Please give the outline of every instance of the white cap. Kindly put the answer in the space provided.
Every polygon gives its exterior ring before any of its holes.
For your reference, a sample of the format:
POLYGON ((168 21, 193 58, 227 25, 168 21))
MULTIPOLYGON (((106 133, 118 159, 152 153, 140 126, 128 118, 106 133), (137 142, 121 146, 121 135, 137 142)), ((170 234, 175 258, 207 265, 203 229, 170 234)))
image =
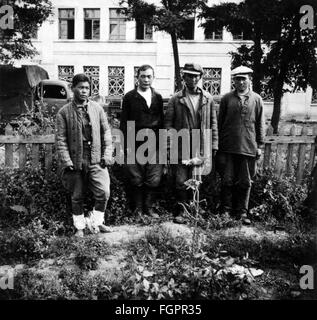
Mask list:
POLYGON ((244 77, 253 73, 253 70, 250 68, 244 66, 240 66, 236 68, 231 71, 232 78, 233 77, 244 77))

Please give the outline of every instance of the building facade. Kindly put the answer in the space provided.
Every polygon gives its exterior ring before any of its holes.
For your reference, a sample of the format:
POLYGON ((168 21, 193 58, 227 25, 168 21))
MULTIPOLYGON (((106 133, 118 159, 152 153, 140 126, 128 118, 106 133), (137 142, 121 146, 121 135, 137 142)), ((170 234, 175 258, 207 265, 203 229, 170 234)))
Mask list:
MULTIPOLYGON (((51 79, 61 79, 69 81, 74 74, 84 72, 92 78, 92 94, 97 94, 108 97, 120 97, 135 87, 137 67, 145 63, 153 66, 155 70, 155 80, 153 85, 165 98, 169 98, 174 92, 175 84, 174 63, 171 40, 169 34, 162 32, 155 32, 150 28, 135 21, 127 21, 124 16, 117 11, 119 5, 117 0, 90 0, 85 2, 77 0, 53 0, 54 9, 53 15, 43 24, 33 42, 39 53, 31 62, 40 64, 47 70, 51 79)), ((229 52, 234 51, 240 46, 241 42, 248 43, 247 35, 233 35, 224 29, 218 29, 216 23, 213 32, 206 35, 197 18, 193 17, 187 21, 181 38, 178 42, 180 63, 181 67, 187 62, 196 62, 203 66, 204 73, 201 85, 213 95, 222 95, 231 90, 231 78, 230 73, 231 57, 229 52)), ((268 92, 264 80, 262 93, 265 103, 267 116, 272 112, 272 94, 268 92)), ((296 112, 313 114, 312 95, 311 90, 305 96, 307 101, 304 109, 292 108, 296 112)), ((292 95, 286 95, 283 101, 282 115, 287 113, 288 104, 292 106, 292 95)), ((315 107, 317 112, 317 103, 315 107)))

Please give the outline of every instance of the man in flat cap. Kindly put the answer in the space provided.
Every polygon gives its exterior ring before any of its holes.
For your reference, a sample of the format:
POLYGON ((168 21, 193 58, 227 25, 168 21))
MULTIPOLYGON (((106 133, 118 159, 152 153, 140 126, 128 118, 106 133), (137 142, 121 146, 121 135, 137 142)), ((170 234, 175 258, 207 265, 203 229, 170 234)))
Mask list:
MULTIPOLYGON (((178 133, 185 132, 189 133, 187 137, 177 144, 177 149, 171 145, 171 153, 176 151, 177 155, 176 163, 174 167, 174 171, 176 180, 176 196, 178 201, 178 205, 174 222, 179 223, 185 223, 187 219, 184 213, 184 207, 179 203, 183 203, 188 200, 189 196, 185 183, 188 180, 192 178, 193 166, 199 164, 200 161, 193 163, 192 159, 202 159, 202 168, 206 174, 210 171, 212 159, 218 147, 218 134, 216 112, 215 105, 212 96, 207 92, 198 87, 198 85, 203 73, 202 67, 198 64, 194 63, 185 63, 183 71, 184 88, 178 92, 170 99, 164 119, 164 128, 169 129, 175 129, 178 133), (192 134, 195 131, 201 139, 195 141, 192 134)), ((170 143, 176 143, 175 140, 170 143)))
POLYGON ((251 79, 252 69, 244 66, 241 66, 232 70, 232 74, 235 89, 231 92, 223 96, 220 103, 218 123, 219 133, 219 151, 217 155, 217 168, 222 179, 221 196, 221 206, 224 213, 232 214, 241 219, 246 224, 252 223, 248 218, 248 208, 251 185, 256 172, 256 161, 261 155, 261 150, 264 140, 264 117, 263 102, 261 96, 251 90, 251 79))

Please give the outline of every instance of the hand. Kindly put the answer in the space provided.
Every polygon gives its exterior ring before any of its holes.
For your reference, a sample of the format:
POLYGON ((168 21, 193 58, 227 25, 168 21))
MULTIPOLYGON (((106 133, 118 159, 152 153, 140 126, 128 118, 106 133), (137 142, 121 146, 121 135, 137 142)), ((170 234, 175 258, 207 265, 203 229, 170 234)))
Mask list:
POLYGON ((66 166, 65 171, 74 171, 74 167, 72 165, 67 167, 66 166))
POLYGON ((261 157, 262 151, 262 150, 258 148, 256 152, 256 159, 259 159, 261 157))
POLYGON ((107 168, 105 167, 109 166, 113 164, 113 160, 112 158, 110 159, 103 159, 105 158, 101 159, 100 164, 101 168, 107 168))
POLYGON ((216 156, 217 150, 212 150, 212 157, 214 158, 216 156))

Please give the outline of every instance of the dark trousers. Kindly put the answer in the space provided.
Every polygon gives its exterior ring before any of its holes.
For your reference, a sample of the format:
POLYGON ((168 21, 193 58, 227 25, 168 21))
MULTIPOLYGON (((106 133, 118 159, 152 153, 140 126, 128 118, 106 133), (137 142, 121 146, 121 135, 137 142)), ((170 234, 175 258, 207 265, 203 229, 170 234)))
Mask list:
POLYGON ((95 210, 104 212, 110 195, 110 180, 107 168, 101 168, 99 164, 92 165, 90 161, 90 147, 84 145, 83 158, 83 166, 82 170, 65 170, 62 174, 62 182, 64 186, 71 194, 72 215, 79 215, 83 214, 83 208, 84 198, 88 188, 91 190, 93 194, 95 202, 95 210))
POLYGON ((255 157, 252 157, 243 155, 226 153, 219 152, 216 157, 216 167, 221 177, 222 182, 221 187, 221 205, 223 209, 231 211, 232 209, 239 213, 247 213, 248 210, 250 193, 253 179, 256 173, 256 162, 255 157))

